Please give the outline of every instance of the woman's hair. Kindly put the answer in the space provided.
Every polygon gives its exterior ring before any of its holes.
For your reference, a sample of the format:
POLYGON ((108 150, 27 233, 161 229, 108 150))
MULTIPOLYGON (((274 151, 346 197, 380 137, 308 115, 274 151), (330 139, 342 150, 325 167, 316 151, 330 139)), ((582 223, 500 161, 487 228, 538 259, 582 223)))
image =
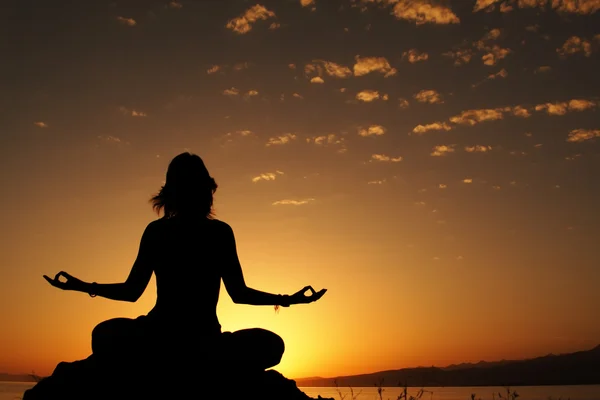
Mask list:
POLYGON ((213 218, 213 196, 217 188, 216 182, 210 175, 202 159, 197 155, 186 152, 175 156, 168 166, 165 183, 157 194, 150 199, 153 209, 159 214, 162 209, 165 217, 169 218, 182 213, 202 215, 208 218, 213 218))

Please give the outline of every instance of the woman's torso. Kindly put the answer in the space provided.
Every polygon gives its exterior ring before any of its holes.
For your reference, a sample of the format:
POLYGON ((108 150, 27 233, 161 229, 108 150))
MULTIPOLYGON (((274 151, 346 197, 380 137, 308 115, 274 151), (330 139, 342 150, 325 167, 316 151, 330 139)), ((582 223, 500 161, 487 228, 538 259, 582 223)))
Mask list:
POLYGON ((220 235, 222 222, 205 218, 190 218, 174 217, 169 219, 163 218, 154 222, 154 244, 151 251, 153 255, 152 263, 156 277, 157 293, 157 303, 148 315, 149 319, 159 322, 162 326, 179 331, 183 330, 201 336, 221 333, 221 328, 216 313, 216 308, 219 296, 221 276, 219 255, 221 251, 220 235))

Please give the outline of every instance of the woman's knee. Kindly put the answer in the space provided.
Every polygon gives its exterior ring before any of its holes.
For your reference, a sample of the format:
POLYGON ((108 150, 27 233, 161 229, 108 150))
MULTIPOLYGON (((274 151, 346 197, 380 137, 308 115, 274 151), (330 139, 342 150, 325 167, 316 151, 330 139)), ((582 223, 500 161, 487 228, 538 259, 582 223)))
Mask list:
POLYGON ((113 319, 107 320, 96 325, 92 331, 91 337, 92 351, 94 353, 105 350, 110 346, 113 345, 113 338, 119 334, 125 327, 124 325, 130 320, 124 318, 117 318, 113 319))
POLYGON ((273 332, 266 330, 261 330, 260 334, 261 338, 261 347, 264 352, 264 358, 267 365, 264 367, 267 368, 277 365, 281 360, 285 350, 285 343, 281 336, 273 332))

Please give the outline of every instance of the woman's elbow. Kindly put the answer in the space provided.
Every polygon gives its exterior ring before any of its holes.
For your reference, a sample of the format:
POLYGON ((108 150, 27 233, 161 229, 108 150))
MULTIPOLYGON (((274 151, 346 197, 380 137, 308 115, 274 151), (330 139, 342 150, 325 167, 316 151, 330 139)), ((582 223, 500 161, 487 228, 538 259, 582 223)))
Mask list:
POLYGON ((232 301, 236 304, 247 304, 247 300, 246 291, 243 289, 239 289, 237 290, 233 290, 229 292, 230 297, 232 301))

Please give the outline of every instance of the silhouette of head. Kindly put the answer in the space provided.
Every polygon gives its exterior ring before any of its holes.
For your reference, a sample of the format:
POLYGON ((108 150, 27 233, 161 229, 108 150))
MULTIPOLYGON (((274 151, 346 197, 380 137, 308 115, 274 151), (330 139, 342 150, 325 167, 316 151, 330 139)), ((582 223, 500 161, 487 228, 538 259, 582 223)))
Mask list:
POLYGON ((213 216, 213 196, 217 188, 216 182, 210 175, 202 159, 197 155, 186 152, 175 156, 170 163, 166 175, 166 181, 158 193, 150 200, 154 209, 158 214, 162 210, 167 218, 177 215, 199 215, 210 218, 213 216))

